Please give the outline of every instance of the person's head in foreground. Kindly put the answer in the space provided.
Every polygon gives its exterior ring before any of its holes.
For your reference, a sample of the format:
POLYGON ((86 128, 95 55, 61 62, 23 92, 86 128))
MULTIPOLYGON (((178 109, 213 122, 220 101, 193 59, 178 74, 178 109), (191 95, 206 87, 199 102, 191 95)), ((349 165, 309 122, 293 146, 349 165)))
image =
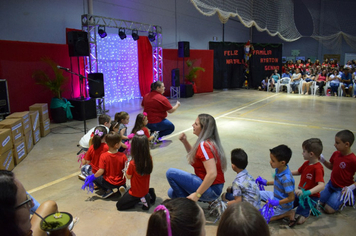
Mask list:
POLYGON ((217 236, 230 236, 234 235, 243 236, 269 236, 270 234, 269 228, 265 220, 261 214, 254 206, 247 202, 240 202, 229 205, 222 215, 218 227, 217 232, 217 236))
POLYGON ((168 199, 163 202, 155 208, 154 213, 150 217, 148 224, 146 236, 201 236, 205 236, 205 217, 203 211, 199 205, 195 202, 187 198, 176 198, 174 199, 168 199))

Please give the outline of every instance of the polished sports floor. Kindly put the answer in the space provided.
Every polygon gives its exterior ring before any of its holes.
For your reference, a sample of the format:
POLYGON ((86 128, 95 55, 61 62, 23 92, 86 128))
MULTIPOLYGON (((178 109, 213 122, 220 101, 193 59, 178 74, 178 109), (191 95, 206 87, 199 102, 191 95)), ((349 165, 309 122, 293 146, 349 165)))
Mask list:
MULTIPOLYGON (((330 97, 266 92, 240 89, 200 94, 196 94, 192 97, 180 99, 181 105, 175 113, 167 115, 175 125, 175 131, 164 139, 164 143, 151 149, 154 165, 150 185, 156 190, 157 200, 155 205, 146 213, 138 206, 132 210, 121 212, 117 211, 115 206, 120 194, 114 195, 107 199, 103 199, 98 195, 81 190, 83 182, 78 179, 79 165, 76 154, 79 150, 77 144, 83 133, 83 121, 72 121, 61 124, 51 124, 51 133, 39 141, 25 159, 13 171, 31 194, 40 202, 51 199, 58 203, 60 211, 69 212, 80 219, 74 228, 76 235, 145 235, 148 219, 156 206, 167 197, 168 183, 164 174, 168 168, 173 167, 193 173, 193 168, 187 163, 185 150, 177 136, 182 132, 186 132, 189 142, 194 143, 197 139, 192 133, 192 125, 198 114, 203 113, 211 114, 216 119, 220 136, 228 161, 228 169, 225 174, 226 183, 223 190, 233 181, 235 175, 230 166, 230 151, 235 148, 243 148, 249 156, 248 172, 254 177, 261 176, 271 180, 273 171, 269 163, 269 149, 281 144, 286 144, 292 149, 293 153, 289 166, 291 170, 296 170, 304 163, 301 144, 305 139, 316 137, 323 141, 325 158, 329 158, 334 151, 334 136, 339 130, 346 129, 356 132, 356 98, 330 97)), ((283 220, 270 223, 271 235, 353 235, 356 230, 356 210, 349 206, 341 212, 331 215, 322 214, 319 218, 311 216, 304 225, 298 225, 291 229, 285 227, 283 220)), ((109 114, 112 118, 116 112, 125 111, 130 114, 129 133, 133 125, 137 114, 142 111, 140 98, 105 107, 109 109, 109 114)), ((213 223, 214 217, 208 216, 207 203, 200 203, 207 216, 206 232, 208 236, 216 235, 217 224, 213 223)), ((88 129, 98 124, 96 119, 87 120, 88 129)), ((330 170, 324 168, 326 183, 330 177, 330 170)), ((295 177, 296 187, 299 183, 299 177, 295 177)), ((172 98, 171 103, 175 104, 176 100, 172 98)), ((356 147, 351 147, 355 153, 356 147)))

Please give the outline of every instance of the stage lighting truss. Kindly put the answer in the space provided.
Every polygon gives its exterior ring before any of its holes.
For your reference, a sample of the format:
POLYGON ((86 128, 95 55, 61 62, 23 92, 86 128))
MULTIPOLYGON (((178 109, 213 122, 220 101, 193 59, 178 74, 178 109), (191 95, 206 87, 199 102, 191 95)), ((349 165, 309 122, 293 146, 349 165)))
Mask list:
POLYGON ((105 32, 105 28, 114 28, 119 29, 120 34, 120 29, 127 30, 136 30, 137 32, 146 33, 152 32, 155 36, 155 40, 153 41, 150 40, 152 46, 153 68, 153 81, 163 81, 163 64, 162 41, 162 27, 157 25, 148 24, 105 17, 86 14, 81 16, 82 26, 82 30, 88 33, 88 38, 90 50, 90 56, 86 60, 85 67, 86 73, 94 73, 98 72, 97 53, 97 45, 96 41, 97 37, 96 30, 103 27, 105 32))
POLYGON ((107 35, 105 28, 105 26, 98 26, 98 33, 101 38, 105 38, 107 35))
POLYGON ((155 34, 153 32, 149 32, 148 37, 148 38, 150 42, 154 42, 155 40, 155 34))
POLYGON ((125 39, 127 37, 125 31, 125 29, 123 28, 119 28, 119 33, 118 34, 121 40, 125 39))

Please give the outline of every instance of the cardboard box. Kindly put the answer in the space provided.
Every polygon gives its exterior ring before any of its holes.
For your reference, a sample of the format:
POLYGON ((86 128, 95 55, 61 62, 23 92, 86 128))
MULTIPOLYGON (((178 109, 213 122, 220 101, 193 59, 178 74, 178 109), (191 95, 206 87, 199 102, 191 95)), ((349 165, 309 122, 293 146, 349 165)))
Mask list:
POLYGON ((22 141, 14 145, 13 154, 14 152, 14 161, 15 165, 18 165, 27 155, 26 149, 25 147, 25 143, 24 138, 22 141))
POLYGON ((41 137, 44 137, 50 133, 50 120, 48 119, 46 120, 42 123, 41 121, 40 125, 40 129, 41 137))
POLYGON ((13 153, 12 149, 11 149, 6 152, 0 155, 0 169, 4 170, 8 170, 9 171, 13 170, 15 166, 14 162, 13 153))
POLYGON ((23 134, 27 133, 30 129, 31 131, 31 123, 30 118, 29 111, 26 111, 22 112, 17 112, 13 113, 5 118, 8 119, 18 119, 18 118, 22 119, 23 134))
POLYGON ((31 111, 30 114, 31 125, 32 131, 34 131, 39 128, 39 112, 37 111, 31 111))
POLYGON ((39 116, 40 122, 44 123, 45 120, 49 119, 48 108, 48 107, 47 103, 38 103, 31 105, 29 108, 30 111, 36 111, 36 109, 39 113, 39 116))
POLYGON ((25 140, 26 152, 29 153, 32 149, 34 144, 33 137, 33 133, 31 129, 29 132, 25 133, 25 140))
POLYGON ((33 133, 33 137, 32 135, 33 139, 33 144, 36 144, 40 139, 41 138, 40 134, 40 130, 38 127, 33 133))
POLYGON ((14 144, 20 140, 24 134, 23 135, 22 120, 20 119, 5 119, 0 122, 0 129, 11 129, 11 137, 13 144, 14 144))
POLYGON ((8 151, 8 150, 12 149, 13 145, 13 143, 11 139, 11 130, 9 129, 0 129, 0 154, 2 154, 8 151))

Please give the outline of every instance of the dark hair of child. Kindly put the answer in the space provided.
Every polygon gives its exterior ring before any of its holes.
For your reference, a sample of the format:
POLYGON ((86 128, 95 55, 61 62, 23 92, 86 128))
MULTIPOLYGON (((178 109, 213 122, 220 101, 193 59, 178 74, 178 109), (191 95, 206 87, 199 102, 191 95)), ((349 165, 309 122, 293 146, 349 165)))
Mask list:
POLYGON ((351 147, 353 143, 355 138, 353 133, 349 130, 341 130, 343 131, 339 131, 336 135, 336 137, 340 138, 341 141, 345 143, 348 142, 349 142, 349 146, 351 147))
POLYGON ((151 174, 153 168, 153 164, 150 152, 149 146, 149 142, 147 136, 143 135, 138 135, 136 133, 131 142, 131 155, 135 164, 136 168, 136 172, 141 175, 147 175, 151 174))
POLYGON ((281 145, 280 145, 271 149, 270 148, 270 152, 279 162, 284 161, 288 164, 291 158, 292 154, 292 153, 291 149, 287 146, 283 144, 281 145))
POLYGON ((162 86, 163 82, 159 81, 159 80, 156 81, 151 84, 151 91, 155 91, 157 88, 162 86))
POLYGON ((238 148, 231 150, 231 163, 235 165, 237 168, 241 169, 245 169, 248 163, 248 157, 244 150, 239 148, 238 148))
POLYGON ((112 131, 114 131, 114 129, 119 129, 119 123, 116 121, 111 121, 110 130, 109 128, 110 133, 112 131))
POLYGON ((121 143, 122 137, 121 139, 121 135, 115 132, 109 132, 111 133, 107 134, 106 138, 106 142, 107 144, 110 148, 114 148, 116 143, 121 143))
POLYGON ((1 235, 8 236, 24 235, 20 228, 16 225, 16 214, 17 210, 15 209, 16 203, 16 196, 18 188, 14 181, 15 181, 15 177, 13 172, 5 170, 0 170, 0 187, 1 191, 0 198, 0 221, 1 235))
POLYGON ((128 113, 123 111, 117 113, 115 113, 115 117, 114 120, 120 124, 122 119, 125 119, 128 115, 128 113))
POLYGON ((302 146, 305 150, 309 152, 313 152, 315 156, 319 157, 323 150, 323 145, 320 139, 318 138, 311 138, 309 139, 304 141, 302 145, 302 146))
POLYGON ((99 116, 98 121, 100 125, 104 125, 105 123, 109 123, 111 119, 111 117, 109 115, 103 114, 99 116))
POLYGON ((145 116, 141 113, 139 113, 136 118, 136 120, 133 128, 131 132, 131 133, 135 133, 140 130, 144 127, 143 121, 145 116))
MULTIPOLYGON (((168 199, 160 204, 163 205, 168 209, 170 216, 170 222, 171 226, 172 236, 180 235, 189 236, 198 236, 202 235, 202 231, 204 222, 203 219, 204 215, 198 205, 193 201, 187 198, 177 198, 173 199, 168 199)), ((147 229, 146 236, 168 236, 166 212, 161 210, 155 212, 150 216, 147 229)))
POLYGON ((94 134, 92 138, 92 143, 94 146, 94 150, 97 150, 100 146, 102 142, 101 142, 103 138, 103 136, 104 138, 106 134, 107 136, 107 131, 106 127, 101 126, 97 126, 94 130, 94 134))
POLYGON ((269 228, 265 220, 261 214, 254 206, 247 202, 240 202, 229 205, 222 215, 218 227, 217 232, 217 236, 229 236, 233 235, 246 236, 269 236, 270 234, 269 228))

